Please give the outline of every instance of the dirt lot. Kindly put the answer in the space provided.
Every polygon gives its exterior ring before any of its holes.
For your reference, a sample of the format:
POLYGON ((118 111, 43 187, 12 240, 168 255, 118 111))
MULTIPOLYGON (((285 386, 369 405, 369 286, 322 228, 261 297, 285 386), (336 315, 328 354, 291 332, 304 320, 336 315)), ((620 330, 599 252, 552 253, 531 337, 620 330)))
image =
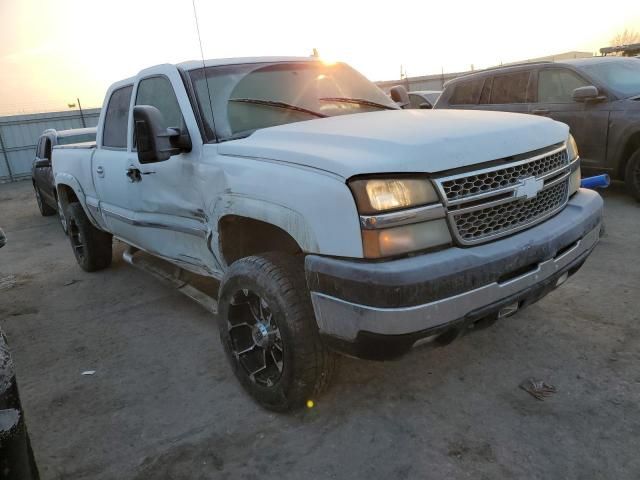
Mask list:
POLYGON ((43 479, 291 479, 362 478, 373 479, 442 478, 640 479, 640 207, 615 187, 605 193, 607 234, 583 269, 560 289, 532 307, 487 329, 467 336, 444 349, 416 350, 398 362, 378 363, 344 359, 334 387, 311 408, 291 415, 274 415, 257 407, 241 390, 225 361, 213 318, 200 307, 167 286, 115 258, 112 269, 91 275, 79 270, 55 217, 40 217, 28 182, 0 185, 0 224, 8 235, 8 245, 0 250, 0 279, 13 274, 16 285, 0 290, 0 320, 12 347, 32 441, 43 479), (532 375, 557 386, 558 393, 541 403, 518 388, 519 382, 532 375), (81 376, 84 370, 96 370, 95 376, 81 376))

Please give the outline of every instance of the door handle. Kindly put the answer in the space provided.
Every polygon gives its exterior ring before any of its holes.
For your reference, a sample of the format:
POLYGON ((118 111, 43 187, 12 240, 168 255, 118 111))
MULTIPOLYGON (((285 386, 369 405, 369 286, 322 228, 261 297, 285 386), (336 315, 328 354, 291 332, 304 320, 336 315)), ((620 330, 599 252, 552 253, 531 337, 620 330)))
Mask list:
POLYGON ((126 175, 131 183, 139 182, 142 180, 141 171, 138 169, 134 167, 129 167, 126 171, 126 175))
POLYGON ((98 166, 96 169, 96 173, 97 173, 99 177, 104 177, 104 170, 102 166, 98 166))
POLYGON ((547 115, 551 112, 548 109, 544 108, 540 108, 538 109, 533 109, 532 112, 533 114, 538 115, 547 115))

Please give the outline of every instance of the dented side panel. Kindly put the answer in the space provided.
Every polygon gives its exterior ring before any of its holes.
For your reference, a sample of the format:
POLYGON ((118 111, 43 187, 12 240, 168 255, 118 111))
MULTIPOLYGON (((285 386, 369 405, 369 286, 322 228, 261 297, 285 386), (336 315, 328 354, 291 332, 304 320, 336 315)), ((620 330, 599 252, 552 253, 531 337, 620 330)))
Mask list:
MULTIPOLYGON (((348 188, 342 178, 322 171, 290 164, 262 159, 219 155, 216 145, 205 145, 198 177, 203 191, 209 192, 204 210, 213 223, 228 215, 237 215, 259 220, 278 226, 292 236, 304 252, 351 257, 362 257, 361 235, 355 203, 348 188), (207 175, 212 168, 223 174, 219 175, 207 175)), ((217 226, 211 229, 217 233, 217 226)))

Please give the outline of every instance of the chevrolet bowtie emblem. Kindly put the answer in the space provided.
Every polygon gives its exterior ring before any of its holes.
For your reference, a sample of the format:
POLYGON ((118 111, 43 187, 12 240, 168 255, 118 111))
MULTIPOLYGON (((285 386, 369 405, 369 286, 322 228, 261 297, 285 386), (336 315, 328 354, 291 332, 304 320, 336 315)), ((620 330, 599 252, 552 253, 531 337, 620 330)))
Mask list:
POLYGON ((539 180, 532 176, 521 180, 520 184, 517 186, 515 196, 520 199, 531 199, 536 197, 539 191, 543 188, 544 182, 542 179, 539 180))

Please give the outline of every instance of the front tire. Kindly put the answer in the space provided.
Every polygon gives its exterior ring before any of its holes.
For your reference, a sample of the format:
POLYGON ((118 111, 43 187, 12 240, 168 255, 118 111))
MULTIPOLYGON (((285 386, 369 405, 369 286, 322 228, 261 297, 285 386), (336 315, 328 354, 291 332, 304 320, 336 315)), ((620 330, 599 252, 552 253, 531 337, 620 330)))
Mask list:
POLYGON ((336 356, 321 342, 304 274, 303 258, 275 252, 257 256, 246 257, 233 263, 224 277, 220 294, 218 320, 220 337, 228 359, 236 376, 246 391, 260 404, 269 410, 284 411, 299 407, 325 390, 329 384, 336 367, 336 356))
POLYGON ((628 192, 632 196, 638 201, 640 201, 640 148, 630 158, 627 164, 625 172, 625 182, 628 192))
POLYGON ((88 272, 98 271, 106 268, 111 265, 112 257, 112 235, 100 230, 93 226, 87 217, 82 206, 79 203, 75 202, 68 205, 67 214, 68 234, 77 262, 82 269, 88 272))

